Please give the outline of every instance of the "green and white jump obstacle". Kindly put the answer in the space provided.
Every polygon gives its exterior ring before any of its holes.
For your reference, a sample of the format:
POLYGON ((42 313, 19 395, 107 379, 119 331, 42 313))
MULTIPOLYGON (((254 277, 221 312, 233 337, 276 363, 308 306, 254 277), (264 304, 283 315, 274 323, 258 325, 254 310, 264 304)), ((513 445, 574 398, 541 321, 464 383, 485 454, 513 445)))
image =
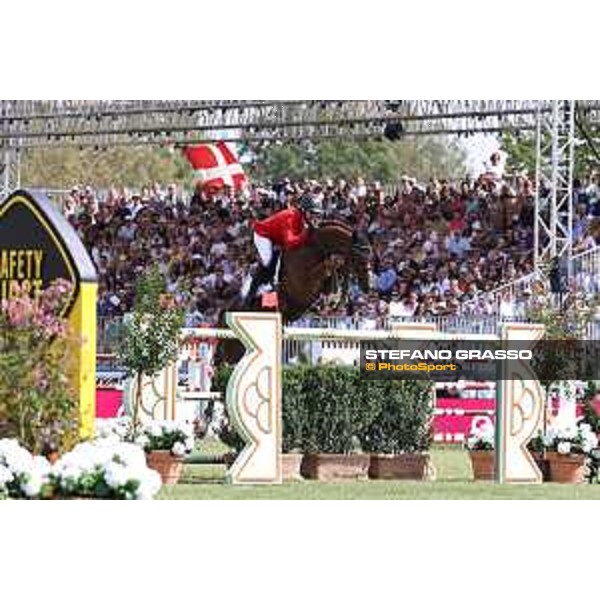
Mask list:
MULTIPOLYGON (((238 338, 246 348, 246 354, 235 367, 227 387, 225 403, 235 427, 246 441, 246 446, 228 472, 228 479, 235 484, 277 484, 282 482, 281 455, 282 421, 282 340, 356 342, 381 339, 501 341, 506 344, 518 340, 532 345, 543 336, 544 326, 527 323, 505 323, 500 326, 500 335, 482 334, 456 334, 439 332, 435 323, 402 323, 390 330, 344 330, 283 327, 278 313, 244 313, 228 313, 226 329, 209 328, 187 329, 182 332, 182 344, 193 344, 195 340, 238 338)), ((521 361, 510 361, 505 364, 496 388, 496 480, 501 483, 541 483, 542 476, 533 458, 527 450, 527 442, 542 428, 544 400, 542 388, 528 364, 521 361)), ((150 399, 146 413, 156 418, 176 418, 177 392, 177 365, 171 365, 156 388, 165 390, 158 401, 150 399)))

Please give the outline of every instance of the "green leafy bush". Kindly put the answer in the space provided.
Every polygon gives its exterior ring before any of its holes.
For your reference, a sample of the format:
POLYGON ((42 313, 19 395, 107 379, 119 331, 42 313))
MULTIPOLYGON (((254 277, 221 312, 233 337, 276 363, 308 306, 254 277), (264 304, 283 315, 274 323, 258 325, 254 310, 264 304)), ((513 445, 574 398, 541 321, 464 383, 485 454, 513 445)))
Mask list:
POLYGON ((432 428, 433 402, 431 384, 424 381, 382 381, 372 382, 362 381, 363 384, 378 384, 374 386, 368 385, 363 393, 372 395, 377 409, 377 414, 370 424, 361 432, 360 439, 363 450, 372 453, 394 454, 423 452, 430 448, 432 440, 432 428))
POLYGON ((283 452, 287 453, 294 452, 302 452, 306 425, 309 417, 308 413, 309 407, 305 401, 303 372, 303 368, 284 368, 282 377, 283 379, 282 417, 283 425, 282 444, 283 452))
MULTIPOLYGON (((361 450, 360 437, 365 429, 370 425, 377 413, 377 394, 371 393, 379 382, 371 382, 371 387, 362 381, 358 370, 350 367, 307 366, 296 369, 295 375, 301 380, 295 391, 304 408, 303 412, 298 412, 298 418, 302 420, 302 425, 295 428, 301 429, 300 448, 303 452, 318 453, 347 454, 361 450)), ((284 387, 284 397, 289 392, 284 387)))
MULTIPOLYGON (((349 453, 362 450, 370 452, 393 453, 423 451, 430 447, 431 440, 430 424, 433 410, 429 384, 422 382, 368 381, 361 379, 359 371, 350 367, 300 366, 283 368, 283 435, 282 443, 284 452, 349 453)), ((243 440, 230 424, 221 429, 220 439, 238 452, 244 445, 243 440)), ((213 381, 213 389, 224 394, 232 368, 223 366, 219 368, 213 381)))

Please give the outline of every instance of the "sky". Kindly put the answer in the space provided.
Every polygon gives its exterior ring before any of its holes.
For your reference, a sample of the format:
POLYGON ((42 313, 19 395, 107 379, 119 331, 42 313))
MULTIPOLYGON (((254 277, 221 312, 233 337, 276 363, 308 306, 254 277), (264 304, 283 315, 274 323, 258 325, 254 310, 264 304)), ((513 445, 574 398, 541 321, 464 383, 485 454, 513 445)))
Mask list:
POLYGON ((467 154, 467 165, 470 173, 475 175, 481 172, 484 163, 488 161, 491 154, 499 149, 500 145, 495 135, 485 134, 476 134, 468 138, 464 138, 460 140, 460 144, 465 150, 467 154))

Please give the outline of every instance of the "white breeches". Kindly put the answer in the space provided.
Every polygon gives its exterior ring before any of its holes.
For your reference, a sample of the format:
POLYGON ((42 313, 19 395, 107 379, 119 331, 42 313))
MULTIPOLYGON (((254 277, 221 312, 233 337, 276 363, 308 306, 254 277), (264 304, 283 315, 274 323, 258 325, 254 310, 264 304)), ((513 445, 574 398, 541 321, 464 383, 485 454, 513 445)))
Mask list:
POLYGON ((254 236, 254 242, 258 252, 261 262, 264 267, 268 267, 270 264, 273 257, 273 243, 269 239, 259 235, 255 231, 254 236))

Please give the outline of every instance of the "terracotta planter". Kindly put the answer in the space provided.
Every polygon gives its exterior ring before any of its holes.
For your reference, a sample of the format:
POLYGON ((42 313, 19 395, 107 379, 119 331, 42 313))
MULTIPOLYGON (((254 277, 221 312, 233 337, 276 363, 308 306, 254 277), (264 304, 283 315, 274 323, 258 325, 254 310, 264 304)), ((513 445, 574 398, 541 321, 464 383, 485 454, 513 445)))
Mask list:
POLYGON ((354 454, 350 455, 336 454, 306 454, 302 463, 302 475, 307 478, 323 481, 366 480, 368 477, 370 458, 369 454, 354 454))
POLYGON ((163 484, 168 485, 177 484, 182 474, 184 465, 181 459, 172 455, 170 451, 153 451, 146 454, 148 467, 156 471, 160 474, 163 484))
POLYGON ((543 452, 537 452, 529 451, 532 456, 542 475, 542 481, 546 482, 550 481, 550 474, 548 461, 543 452))
POLYGON ((490 481, 495 479, 495 451, 469 451, 474 479, 477 480, 490 481))
POLYGON ((301 467, 304 455, 300 453, 286 453, 282 455, 282 476, 284 481, 299 481, 303 480, 301 472, 301 467))
POLYGON ((370 461, 369 476, 372 479, 390 479, 413 480, 426 480, 430 478, 432 469, 430 456, 427 454, 401 454, 397 455, 373 454, 370 461))
POLYGON ((550 481, 558 483, 565 483, 570 484, 583 483, 585 475, 585 455, 573 454, 564 455, 557 452, 548 452, 546 456, 549 464, 550 481))

